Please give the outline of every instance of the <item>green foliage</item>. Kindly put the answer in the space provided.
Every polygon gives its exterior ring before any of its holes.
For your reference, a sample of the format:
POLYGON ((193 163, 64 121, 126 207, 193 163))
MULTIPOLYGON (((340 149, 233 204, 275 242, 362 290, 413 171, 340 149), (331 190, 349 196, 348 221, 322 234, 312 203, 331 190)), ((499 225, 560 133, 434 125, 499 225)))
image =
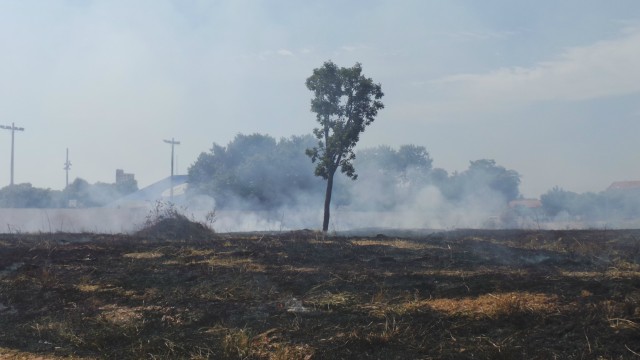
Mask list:
POLYGON ((324 209, 323 232, 328 230, 330 207, 334 175, 338 168, 348 177, 355 180, 357 176, 353 163, 355 157, 354 148, 366 126, 370 125, 374 120, 379 110, 385 107, 380 100, 384 95, 379 84, 374 84, 372 80, 362 75, 362 69, 359 63, 350 68, 338 68, 333 62, 328 61, 320 68, 314 69, 313 75, 306 80, 307 89, 313 91, 314 96, 311 102, 311 111, 316 113, 316 119, 321 126, 312 130, 319 143, 314 147, 306 149, 306 153, 316 165, 315 174, 327 180, 324 209))
POLYGON ((365 167, 375 169, 382 173, 386 173, 403 176, 412 171, 416 171, 427 174, 431 169, 433 161, 430 156, 425 147, 413 145, 403 145, 397 150, 385 145, 381 145, 376 147, 361 150, 357 152, 357 159, 355 163, 360 168, 365 167))
POLYGON ((103 206, 125 195, 137 190, 137 184, 135 181, 121 184, 111 184, 103 183, 89 184, 85 179, 77 178, 64 190, 62 191, 34 187, 29 183, 18 184, 0 189, 0 207, 5 208, 53 208, 68 207, 68 200, 76 200, 81 207, 96 207, 103 206))
POLYGON ((563 217, 569 219, 592 221, 599 220, 623 220, 636 218, 640 212, 640 190, 636 189, 609 190, 598 193, 593 193, 589 192, 581 194, 564 190, 556 186, 541 196, 541 200, 545 214, 551 218, 563 217))
POLYGON ((575 207, 574 205, 580 194, 564 190, 556 186, 541 196, 541 200, 543 209, 547 215, 554 217, 563 212, 570 214, 575 213, 575 207))
POLYGON ((256 134, 248 135, 238 134, 225 148, 215 143, 209 152, 200 154, 197 160, 188 170, 191 191, 215 197, 217 208, 234 208, 271 209, 284 205, 293 205, 301 194, 311 194, 318 190, 320 183, 312 174, 312 166, 304 154, 304 150, 316 142, 311 135, 283 138, 278 141, 267 135, 256 134))
MULTIPOLYGON (((269 136, 260 134, 246 135, 239 134, 226 146, 214 144, 209 152, 201 154, 189 170, 190 191, 215 197, 217 209, 276 209, 283 206, 307 205, 321 199, 323 181, 313 175, 313 166, 303 152, 318 141, 311 135, 297 136, 276 140, 269 136)), ((394 148, 385 145, 358 150, 353 163, 361 175, 355 183, 347 176, 337 176, 335 180, 337 189, 333 195, 335 204, 359 210, 393 211, 415 202, 416 195, 427 186, 437 187, 446 202, 463 202, 473 197, 502 195, 501 200, 505 203, 519 194, 519 174, 498 165, 492 160, 480 160, 471 162, 468 170, 450 175, 445 170, 433 167, 433 161, 425 147, 410 144, 394 148)))
POLYGON ((362 69, 361 64, 357 63, 351 68, 339 68, 333 62, 328 61, 320 68, 314 69, 312 76, 307 79, 306 84, 307 88, 314 92, 314 97, 311 101, 311 111, 315 113, 320 127, 314 129, 313 133, 319 141, 316 147, 308 149, 306 153, 316 165, 315 175, 329 179, 339 167, 342 173, 353 179, 357 178, 352 162, 356 158, 353 150, 366 126, 370 125, 374 120, 379 110, 385 107, 380 100, 384 95, 379 84, 374 84, 373 80, 362 75, 362 69))
POLYGON ((495 160, 485 159, 471 161, 468 169, 460 173, 455 173, 449 177, 448 181, 443 185, 441 189, 446 198, 452 200, 462 200, 466 197, 477 195, 482 196, 491 193, 500 194, 504 199, 505 203, 519 197, 519 192, 520 176, 516 171, 507 169, 502 166, 496 165, 495 160))
POLYGON ((57 198, 57 192, 47 189, 33 187, 31 183, 23 183, 21 184, 10 185, 0 189, 0 207, 5 208, 39 208, 52 207, 53 200, 57 198))

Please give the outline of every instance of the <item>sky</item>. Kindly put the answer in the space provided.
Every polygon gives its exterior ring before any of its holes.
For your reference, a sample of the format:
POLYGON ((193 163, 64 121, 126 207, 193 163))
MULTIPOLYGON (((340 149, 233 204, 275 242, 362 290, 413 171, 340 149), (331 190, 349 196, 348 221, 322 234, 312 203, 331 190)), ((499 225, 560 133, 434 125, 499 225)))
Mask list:
MULTIPOLYGON (((385 107, 362 135, 358 148, 412 144, 426 147, 436 166, 451 172, 465 170, 471 160, 490 159, 521 174, 521 193, 526 197, 537 197, 556 186, 576 192, 600 192, 615 181, 640 179, 640 1, 568 0, 563 1, 461 0, 324 0, 108 0, 0 0, 0 125, 14 125, 26 129, 15 133, 15 183, 30 183, 38 187, 61 189, 65 187, 65 149, 69 149, 71 180, 79 177, 91 182, 114 182, 116 168, 135 174, 141 188, 170 175, 171 146, 162 141, 171 138, 181 142, 176 147, 176 173, 183 174, 214 142, 224 146, 238 134, 263 133, 278 138, 311 133, 316 124, 305 80, 328 59, 345 68, 361 62, 364 74, 383 86, 385 107)), ((0 186, 9 185, 11 132, 0 129, 0 186)))

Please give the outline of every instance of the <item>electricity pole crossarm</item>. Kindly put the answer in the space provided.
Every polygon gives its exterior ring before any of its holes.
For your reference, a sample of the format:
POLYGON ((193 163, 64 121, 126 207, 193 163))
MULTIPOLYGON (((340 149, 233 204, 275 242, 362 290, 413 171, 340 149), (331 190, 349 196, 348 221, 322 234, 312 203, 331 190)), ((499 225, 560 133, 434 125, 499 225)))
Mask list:
POLYGON ((171 144, 171 176, 170 181, 171 179, 170 190, 170 198, 172 202, 173 200, 173 189, 174 185, 173 181, 174 175, 174 146, 176 145, 180 145, 180 142, 175 140, 173 137, 171 140, 162 140, 166 143, 171 144))
POLYGON ((24 131, 24 128, 18 127, 17 128, 13 122, 11 125, 12 126, 0 125, 1 130, 2 129, 11 130, 11 160, 10 181, 10 186, 14 185, 14 149, 15 131, 24 131))
POLYGON ((166 143, 171 144, 171 174, 172 178, 174 174, 174 146, 176 145, 180 145, 180 143, 179 141, 175 141, 173 137, 171 140, 162 140, 166 143))

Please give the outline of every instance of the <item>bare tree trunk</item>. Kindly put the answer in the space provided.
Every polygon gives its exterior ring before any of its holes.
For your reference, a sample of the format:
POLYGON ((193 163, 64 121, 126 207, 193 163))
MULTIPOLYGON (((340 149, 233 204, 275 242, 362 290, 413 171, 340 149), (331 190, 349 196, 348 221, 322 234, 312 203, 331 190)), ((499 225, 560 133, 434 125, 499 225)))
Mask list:
POLYGON ((327 185, 325 198, 324 209, 323 232, 327 232, 328 231, 330 215, 330 206, 332 194, 333 179, 335 172, 331 172, 328 177, 327 181, 327 185))

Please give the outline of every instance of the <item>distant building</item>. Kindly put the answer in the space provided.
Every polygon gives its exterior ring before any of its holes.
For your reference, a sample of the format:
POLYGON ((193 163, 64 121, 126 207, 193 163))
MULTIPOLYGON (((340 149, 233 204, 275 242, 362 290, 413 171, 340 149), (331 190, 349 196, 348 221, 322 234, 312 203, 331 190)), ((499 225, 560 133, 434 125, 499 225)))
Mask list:
POLYGON ((132 173, 126 173, 121 169, 117 169, 116 172, 116 185, 123 184, 127 184, 135 182, 135 175, 132 173))
POLYGON ((620 181, 618 182, 613 182, 607 189, 607 191, 616 190, 640 190, 640 181, 620 181))

